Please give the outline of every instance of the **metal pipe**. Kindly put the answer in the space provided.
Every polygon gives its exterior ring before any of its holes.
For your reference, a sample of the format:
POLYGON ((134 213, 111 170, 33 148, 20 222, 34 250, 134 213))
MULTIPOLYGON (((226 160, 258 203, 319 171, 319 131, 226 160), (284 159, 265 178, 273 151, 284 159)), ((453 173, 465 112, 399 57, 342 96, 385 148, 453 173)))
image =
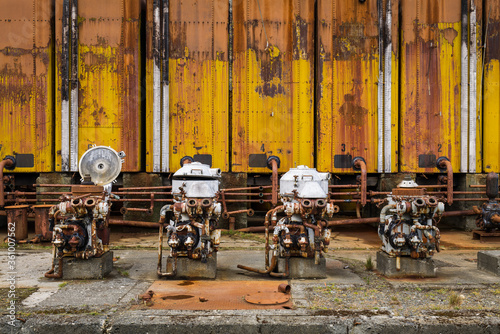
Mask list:
POLYGON ((356 191, 352 192, 330 192, 329 195, 332 196, 337 196, 358 195, 362 192, 359 191, 356 191))
POLYGON ((120 226, 134 227, 149 228, 158 228, 160 223, 154 222, 132 221, 126 220, 110 219, 108 222, 109 225, 120 226))
MULTIPOLYGON (((53 259, 52 268, 47 272, 43 275, 47 278, 54 278, 58 279, 62 278, 63 274, 63 259, 62 254, 58 253, 57 257, 58 261, 58 273, 56 274, 54 274, 55 268, 55 261, 53 261, 57 258, 54 256, 53 259)), ((55 245, 54 247, 53 254, 55 255, 56 250, 55 249, 55 245)))
POLYGON ((349 185, 330 185, 327 187, 331 188, 342 189, 359 188, 359 185, 351 184, 349 185))
POLYGON ((273 206, 276 206, 278 202, 278 161, 275 159, 271 159, 272 173, 271 179, 272 183, 272 202, 271 202, 273 206))
POLYGON ((366 165, 365 160, 357 158, 354 163, 354 167, 361 169, 361 206, 365 206, 367 202, 367 169, 366 165))
POLYGON ((451 211, 445 212, 440 216, 445 217, 464 216, 476 215, 474 214, 476 214, 474 210, 462 210, 460 211, 451 211))
POLYGON ((3 171, 4 168, 10 168, 15 167, 16 163, 14 159, 10 157, 6 157, 4 160, 0 161, 0 207, 3 207, 5 204, 4 192, 3 171))
POLYGON ((220 190, 221 192, 226 191, 241 191, 252 190, 256 190, 263 191, 261 190, 272 188, 272 186, 254 186, 250 187, 244 187, 238 188, 222 189, 220 190))
POLYGON ((374 223, 378 223, 380 222, 380 218, 376 217, 371 217, 373 218, 366 218, 350 219, 346 219, 333 221, 329 221, 327 225, 328 227, 341 225, 358 224, 374 223))
POLYGON ((122 191, 127 191, 144 190, 148 190, 165 189, 170 189, 173 187, 171 186, 154 186, 150 187, 126 187, 120 188, 117 190, 122 191))
POLYGON ((447 189, 447 201, 448 205, 452 205, 453 203, 453 171, 451 163, 448 159, 442 159, 439 163, 439 167, 444 169, 445 168, 447 172, 447 185, 446 183, 447 189))
POLYGON ((273 194, 269 193, 230 193, 222 192, 226 195, 224 196, 240 196, 257 197, 270 196, 273 194))
POLYGON ((230 215, 243 213, 247 213, 248 216, 253 216, 254 214, 254 210, 252 209, 248 209, 244 210, 239 210, 228 212, 224 212, 222 215, 222 216, 224 219, 228 219, 230 215))
MULTIPOLYGON (((177 272, 177 256, 175 253, 173 257, 174 261, 172 265, 172 271, 170 272, 163 272, 162 269, 162 251, 163 239, 164 223, 162 222, 160 223, 159 224, 159 240, 158 257, 157 272, 157 276, 161 278, 166 277, 172 277, 176 276, 177 272)), ((160 220, 161 222, 164 217, 161 217, 160 220)))

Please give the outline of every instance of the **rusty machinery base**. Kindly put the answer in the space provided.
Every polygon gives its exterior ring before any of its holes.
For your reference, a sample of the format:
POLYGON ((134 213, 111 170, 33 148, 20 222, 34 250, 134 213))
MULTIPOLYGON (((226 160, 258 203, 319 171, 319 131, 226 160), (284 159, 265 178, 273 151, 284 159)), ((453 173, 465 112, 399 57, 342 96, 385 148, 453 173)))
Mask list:
POLYGON ((73 257, 63 257, 62 261, 63 269, 61 278, 67 280, 72 279, 76 280, 97 279, 101 279, 107 276, 113 269, 113 251, 109 251, 98 257, 92 257, 88 259, 80 259, 73 257))
MULTIPOLYGON (((315 264, 315 258, 290 257, 289 262, 289 274, 288 279, 321 279, 327 277, 326 270, 326 259, 323 257, 320 258, 320 264, 315 264)), ((286 271, 286 258, 278 257, 277 266, 276 272, 282 273, 286 271)))
POLYGON ((377 251, 377 269, 379 273, 387 277, 392 278, 418 277, 421 278, 432 278, 437 276, 436 272, 436 268, 433 260, 429 258, 419 258, 415 259, 410 257, 392 257, 384 251, 377 251), (399 265, 400 269, 398 270, 398 261, 400 261, 399 265))
MULTIPOLYGON (((171 277, 163 277, 169 279, 216 279, 217 263, 217 253, 213 253, 210 257, 207 258, 206 264, 199 260, 194 260, 187 257, 177 257, 176 275, 171 277)), ((173 259, 170 255, 166 259, 166 266, 167 272, 172 272, 172 267, 173 259)))

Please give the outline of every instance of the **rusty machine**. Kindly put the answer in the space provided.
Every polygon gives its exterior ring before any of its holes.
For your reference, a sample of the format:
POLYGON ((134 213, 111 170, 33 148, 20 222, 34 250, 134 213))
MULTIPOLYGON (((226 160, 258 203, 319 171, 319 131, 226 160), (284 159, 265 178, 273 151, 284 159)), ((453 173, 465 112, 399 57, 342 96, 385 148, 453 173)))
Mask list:
POLYGON ((330 230, 324 217, 332 217, 334 213, 338 212, 339 208, 328 200, 328 186, 330 173, 319 173, 316 169, 305 166, 299 166, 291 169, 280 178, 280 199, 282 204, 267 212, 265 219, 265 233, 266 237, 265 254, 265 270, 260 270, 238 264, 238 268, 263 274, 268 274, 275 277, 288 277, 290 273, 290 258, 313 258, 316 265, 322 263, 323 252, 327 252, 330 241, 330 230), (284 259, 284 272, 276 272, 278 259, 284 259), (273 230, 273 244, 269 242, 270 230, 273 230), (273 252, 270 260, 270 251, 273 252))
POLYGON ((84 153, 79 162, 79 171, 82 178, 81 185, 72 185, 71 194, 65 194, 60 197, 60 202, 49 209, 49 217, 50 229, 53 233, 52 241, 53 247, 53 261, 52 268, 44 276, 50 278, 63 278, 63 262, 64 258, 88 259, 102 257, 109 249, 109 233, 108 222, 111 204, 110 200, 112 196, 111 191, 112 182, 118 177, 125 156, 124 152, 117 152, 111 148, 102 146, 95 146, 84 153))
POLYGON ((400 267, 400 257, 405 256, 409 256, 413 258, 429 258, 433 255, 435 251, 439 252, 440 232, 437 225, 444 211, 445 207, 444 203, 434 196, 428 195, 424 188, 419 188, 417 184, 408 176, 387 196, 388 204, 383 207, 380 214, 380 221, 378 233, 383 242, 382 250, 388 254, 397 258, 396 266, 399 271, 400 267))
MULTIPOLYGON (((186 157, 181 160, 182 167, 173 174, 172 185, 173 204, 164 205, 160 211, 159 246, 157 273, 159 277, 174 277, 179 274, 178 264, 181 258, 186 265, 182 268, 187 268, 197 260, 206 263, 211 259, 215 273, 216 255, 220 241, 221 231, 217 228, 222 211, 221 204, 217 202, 221 174, 220 170, 198 162, 193 162, 192 158, 186 157), (170 249, 170 254, 167 258, 166 268, 170 265, 171 269, 164 270, 162 264, 163 242, 164 236, 170 249)), ((189 277, 188 268, 180 275, 189 277)))
POLYGON ((500 205, 497 199, 499 192, 498 174, 492 172, 487 175, 486 180, 486 194, 488 198, 488 202, 484 202, 480 209, 476 206, 473 207, 474 212, 478 215, 476 222, 477 227, 482 230, 489 232, 500 229, 500 205))

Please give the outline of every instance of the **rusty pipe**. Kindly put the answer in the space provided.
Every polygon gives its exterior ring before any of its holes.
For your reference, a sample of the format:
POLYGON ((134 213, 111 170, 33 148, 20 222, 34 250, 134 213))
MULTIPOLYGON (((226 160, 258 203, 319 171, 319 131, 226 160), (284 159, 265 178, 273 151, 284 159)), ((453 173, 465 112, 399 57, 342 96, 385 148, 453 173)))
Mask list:
POLYGON ((453 171, 451 163, 448 159, 449 158, 442 157, 440 158, 439 158, 437 162, 438 168, 442 169, 446 169, 447 175, 447 201, 448 205, 452 205, 453 203, 453 171))
POLYGON ((380 218, 376 217, 371 217, 373 218, 369 218, 349 219, 345 219, 333 221, 329 221, 327 224, 328 227, 340 225, 358 224, 373 223, 378 223, 380 222, 380 218))
POLYGON ((278 201, 278 169, 279 159, 276 157, 270 157, 270 160, 272 172, 271 180, 272 182, 272 202, 271 202, 273 206, 276 206, 278 201))
POLYGON ((147 190, 166 189, 170 189, 173 187, 171 186, 154 186, 150 187, 127 187, 119 188, 118 191, 130 191, 147 190))
POLYGON ((228 212, 224 212, 222 215, 222 216, 224 219, 228 219, 230 215, 243 213, 247 213, 248 216, 253 216, 254 214, 254 210, 252 209, 248 209, 244 210, 239 210, 228 212))
POLYGON ((166 277, 172 277, 176 276, 177 272, 177 257, 175 253, 173 257, 174 261, 172 265, 172 271, 170 272, 163 272, 162 269, 162 254, 163 238, 164 224, 163 223, 159 224, 159 240, 158 257, 157 272, 157 276, 161 278, 166 277))
POLYGON ((271 263, 266 270, 261 270, 254 268, 238 264, 237 267, 237 268, 242 269, 253 272, 263 274, 271 274, 272 272, 275 268, 277 264, 277 255, 275 254, 273 254, 271 261, 271 263))
POLYGON ((0 188, 0 207, 3 207, 5 204, 4 192, 3 171, 4 168, 8 169, 12 169, 16 166, 16 162, 15 158, 8 156, 3 159, 5 160, 0 161, 0 183, 1 181, 0 188))
POLYGON ((289 275, 289 262, 290 258, 288 255, 285 259, 285 272, 283 273, 276 273, 271 271, 269 274, 273 277, 284 278, 288 277, 289 275))
POLYGON ((367 170, 366 163, 363 158, 357 157, 359 158, 354 158, 353 165, 355 169, 360 169, 361 171, 361 206, 365 206, 367 202, 367 170))
POLYGON ((109 225, 120 226, 136 227, 147 228, 158 228, 160 223, 154 222, 132 221, 125 220, 111 219, 110 219, 108 222, 109 225))
POLYGON ((54 261, 56 257, 55 255, 56 249, 54 245, 53 252, 53 257, 52 268, 47 272, 43 275, 47 278, 55 278, 57 279, 62 278, 63 274, 63 260, 62 253, 58 253, 57 255, 58 261, 58 273, 56 274, 54 273, 55 269, 55 261, 54 261))
POLYGON ((254 186, 250 187, 245 187, 235 188, 223 189, 219 190, 222 192, 233 191, 239 191, 256 190, 263 191, 264 189, 268 189, 273 187, 271 186, 254 186))

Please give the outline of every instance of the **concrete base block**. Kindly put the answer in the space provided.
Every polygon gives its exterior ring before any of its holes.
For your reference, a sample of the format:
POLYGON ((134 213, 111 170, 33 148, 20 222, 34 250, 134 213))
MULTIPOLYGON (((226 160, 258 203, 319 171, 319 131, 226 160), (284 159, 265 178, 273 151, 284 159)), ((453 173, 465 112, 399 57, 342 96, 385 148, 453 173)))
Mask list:
POLYGON ((110 273, 113 268, 113 252, 109 251, 97 258, 91 258, 86 260, 68 257, 69 258, 63 258, 63 279, 101 279, 110 273))
MULTIPOLYGON (((206 263, 202 263, 199 259, 194 260, 186 257, 177 257, 177 275, 170 279, 216 279, 217 263, 217 254, 213 253, 211 257, 208 258, 206 263)), ((169 257, 167 260, 167 270, 169 273, 172 269, 172 265, 173 259, 169 257)))
POLYGON ((479 270, 484 270, 492 273, 496 275, 500 276, 500 250, 495 250, 493 251, 482 251, 478 252, 477 259, 477 266, 479 270))
POLYGON ((410 257, 400 257, 400 270, 396 270, 396 257, 390 257, 386 252, 379 251, 377 254, 377 270, 383 275, 390 278, 405 277, 415 277, 415 276, 423 278, 432 277, 436 277, 436 268, 432 259, 414 259, 410 257))
MULTIPOLYGON (((309 258, 291 257, 289 264, 289 272, 290 274, 288 278, 294 278, 292 279, 302 278, 306 279, 323 278, 327 278, 326 271, 326 261, 324 257, 320 258, 320 264, 315 264, 314 258, 309 258)), ((278 258, 277 269, 278 267, 278 272, 282 273, 285 272, 285 268, 286 258, 278 258)))

